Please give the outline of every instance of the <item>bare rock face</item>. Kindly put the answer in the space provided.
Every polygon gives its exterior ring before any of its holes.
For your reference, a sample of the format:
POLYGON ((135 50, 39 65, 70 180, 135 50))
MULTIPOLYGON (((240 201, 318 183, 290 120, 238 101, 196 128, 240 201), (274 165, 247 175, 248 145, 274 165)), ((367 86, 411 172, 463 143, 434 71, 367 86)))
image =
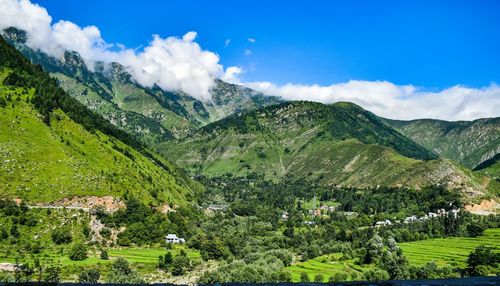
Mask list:
POLYGON ((474 214, 483 215, 497 214, 500 210, 500 204, 493 199, 490 200, 483 200, 478 204, 474 204, 466 205, 464 209, 474 214))
POLYGON ((109 196, 98 197, 96 196, 88 196, 84 197, 79 197, 65 198, 53 204, 59 206, 66 207, 87 209, 100 208, 104 208, 107 212, 112 213, 120 209, 125 208, 125 203, 120 199, 115 197, 109 196))

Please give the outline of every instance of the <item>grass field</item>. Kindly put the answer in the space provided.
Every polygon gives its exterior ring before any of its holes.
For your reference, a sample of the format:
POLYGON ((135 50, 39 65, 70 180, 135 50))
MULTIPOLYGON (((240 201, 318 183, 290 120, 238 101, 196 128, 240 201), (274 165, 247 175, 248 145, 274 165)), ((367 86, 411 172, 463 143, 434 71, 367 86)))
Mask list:
POLYGON ((500 252, 500 228, 495 229, 489 229, 485 231, 483 236, 473 238, 467 237, 452 237, 404 243, 399 244, 410 263, 416 265, 422 265, 430 261, 434 261, 441 266, 447 265, 464 267, 469 253, 479 246, 484 245, 494 247, 500 252))
POLYGON ((352 280, 353 275, 356 277, 360 275, 366 268, 355 264, 352 260, 340 260, 343 254, 339 253, 334 253, 332 254, 324 255, 313 259, 286 267, 284 270, 291 273, 293 283, 294 282, 300 282, 300 276, 302 272, 308 273, 310 281, 314 281, 314 277, 318 274, 322 274, 325 282, 327 282, 329 277, 333 275, 338 272, 348 272, 351 280, 352 280))
MULTIPOLYGON (((143 264, 156 265, 158 262, 158 256, 165 255, 166 251, 171 251, 175 258, 183 249, 185 251, 188 258, 195 260, 201 259, 200 253, 191 249, 185 247, 181 245, 176 245, 170 250, 163 247, 137 247, 108 249, 109 260, 101 260, 99 257, 100 252, 94 253, 89 253, 89 257, 87 259, 80 261, 73 261, 69 259, 67 255, 59 255, 54 247, 51 254, 45 254, 42 256, 44 260, 60 261, 62 266, 77 266, 94 265, 98 263, 103 264, 108 264, 115 258, 121 257, 127 259, 129 262, 137 264, 143 264)), ((10 257, 0 257, 0 263, 4 262, 15 263, 15 256, 10 257)))

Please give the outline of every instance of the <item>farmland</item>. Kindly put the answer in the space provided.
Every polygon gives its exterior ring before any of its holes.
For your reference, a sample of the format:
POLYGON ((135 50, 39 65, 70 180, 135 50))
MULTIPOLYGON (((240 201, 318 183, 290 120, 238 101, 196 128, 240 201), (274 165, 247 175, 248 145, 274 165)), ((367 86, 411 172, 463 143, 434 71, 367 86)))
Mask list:
POLYGON ((342 254, 340 253, 334 253, 332 254, 325 255, 286 267, 285 270, 291 274, 293 282, 299 282, 301 273, 304 272, 308 274, 310 280, 313 281, 315 276, 320 273, 324 278, 324 282, 327 282, 329 277, 333 276, 336 272, 348 272, 349 274, 350 280, 354 280, 367 268, 355 264, 352 260, 341 260, 342 254))
MULTIPOLYGON (((479 246, 482 245, 493 247, 500 251, 500 228, 486 230, 483 236, 477 237, 453 237, 433 239, 403 243, 398 244, 411 265, 416 265, 420 266, 432 261, 436 262, 440 266, 448 265, 453 266, 464 267, 469 253, 479 246)), ((353 260, 341 260, 342 253, 333 253, 295 264, 284 269, 291 274, 293 282, 300 282, 300 273, 304 272, 308 274, 311 282, 317 274, 323 275, 325 281, 335 273, 344 271, 349 273, 349 281, 361 276, 360 274, 368 268, 355 264, 353 260)))
POLYGON ((430 261, 434 261, 440 266, 448 265, 461 267, 465 266, 468 254, 480 245, 484 245, 494 247, 500 252, 500 229, 498 228, 486 230, 483 236, 477 237, 453 237, 433 239, 413 242, 401 243, 399 244, 410 263, 416 265, 422 265, 430 261))

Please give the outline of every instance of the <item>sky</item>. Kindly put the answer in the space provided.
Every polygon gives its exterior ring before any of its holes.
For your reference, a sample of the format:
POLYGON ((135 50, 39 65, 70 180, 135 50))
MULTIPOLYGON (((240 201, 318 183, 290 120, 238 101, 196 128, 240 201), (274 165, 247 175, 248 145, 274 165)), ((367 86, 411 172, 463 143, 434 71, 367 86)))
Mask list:
MULTIPOLYGON (((90 66, 96 60, 110 59, 123 63, 139 83, 147 86, 155 83, 166 89, 182 89, 193 96, 205 100, 210 100, 209 90, 213 85, 213 78, 219 78, 248 86, 268 94, 277 95, 289 100, 309 100, 330 103, 342 100, 352 101, 380 115, 391 118, 409 119, 425 117, 452 120, 467 120, 483 117, 500 116, 500 16, 500 1, 228 1, 78 1, 20 0, 0 0, 10 6, 24 2, 24 8, 6 10, 11 16, 30 10, 28 6, 38 4, 50 17, 48 28, 42 32, 15 19, 0 21, 0 27, 12 25, 33 29, 33 46, 56 56, 63 49, 74 49, 81 53, 90 66), (81 41, 72 41, 72 34, 78 34, 81 41), (54 40, 44 41, 52 36, 54 40)), ((23 19, 38 18, 38 14, 29 12, 23 19)))

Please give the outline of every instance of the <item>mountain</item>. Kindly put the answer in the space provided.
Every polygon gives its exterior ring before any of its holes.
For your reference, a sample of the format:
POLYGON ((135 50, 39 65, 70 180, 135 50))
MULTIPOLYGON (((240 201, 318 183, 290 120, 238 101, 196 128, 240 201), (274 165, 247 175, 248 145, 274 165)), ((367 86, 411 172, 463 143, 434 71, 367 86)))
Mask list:
POLYGON ((2 38, 0 37, 0 159, 0 193, 2 198, 21 198, 29 201, 42 202, 51 202, 74 196, 106 196, 121 197, 128 193, 154 205, 166 203, 175 204, 184 204, 202 188, 173 164, 144 148, 142 144, 126 133, 119 130, 99 115, 90 110, 62 90, 53 79, 38 66, 32 64, 2 38))
POLYGON ((97 62, 91 71, 77 52, 67 51, 62 58, 56 58, 30 48, 25 44, 27 37, 24 31, 14 28, 8 28, 2 32, 3 36, 30 60, 34 63, 39 64, 55 78, 63 89, 90 109, 95 111, 119 128, 149 144, 153 144, 165 141, 174 137, 183 137, 199 127, 223 118, 235 112, 254 109, 280 102, 277 98, 267 96, 244 87, 216 80, 216 85, 212 92, 212 102, 202 102, 180 91, 165 91, 156 86, 149 88, 143 87, 136 83, 124 67, 118 63, 105 64, 97 62))
POLYGON ((385 123, 382 119, 352 103, 342 102, 331 105, 308 102, 288 102, 245 113, 236 114, 202 128, 188 138, 169 141, 159 145, 157 151, 195 173, 200 172, 209 177, 219 176, 229 173, 234 176, 245 176, 255 172, 263 175, 269 180, 278 180, 285 177, 314 179, 321 184, 365 188, 377 186, 404 186, 414 188, 437 184, 445 184, 451 189, 460 189, 466 195, 481 196, 490 191, 497 192, 499 185, 487 177, 477 174, 447 159, 439 159, 433 154, 404 136, 385 123))
POLYGON ((453 160, 465 166, 476 170, 490 168, 490 175, 500 176, 498 162, 500 155, 500 118, 488 118, 471 121, 461 121, 451 122, 439 120, 424 119, 408 121, 390 120, 385 121, 406 136, 428 149, 442 157, 453 160))

